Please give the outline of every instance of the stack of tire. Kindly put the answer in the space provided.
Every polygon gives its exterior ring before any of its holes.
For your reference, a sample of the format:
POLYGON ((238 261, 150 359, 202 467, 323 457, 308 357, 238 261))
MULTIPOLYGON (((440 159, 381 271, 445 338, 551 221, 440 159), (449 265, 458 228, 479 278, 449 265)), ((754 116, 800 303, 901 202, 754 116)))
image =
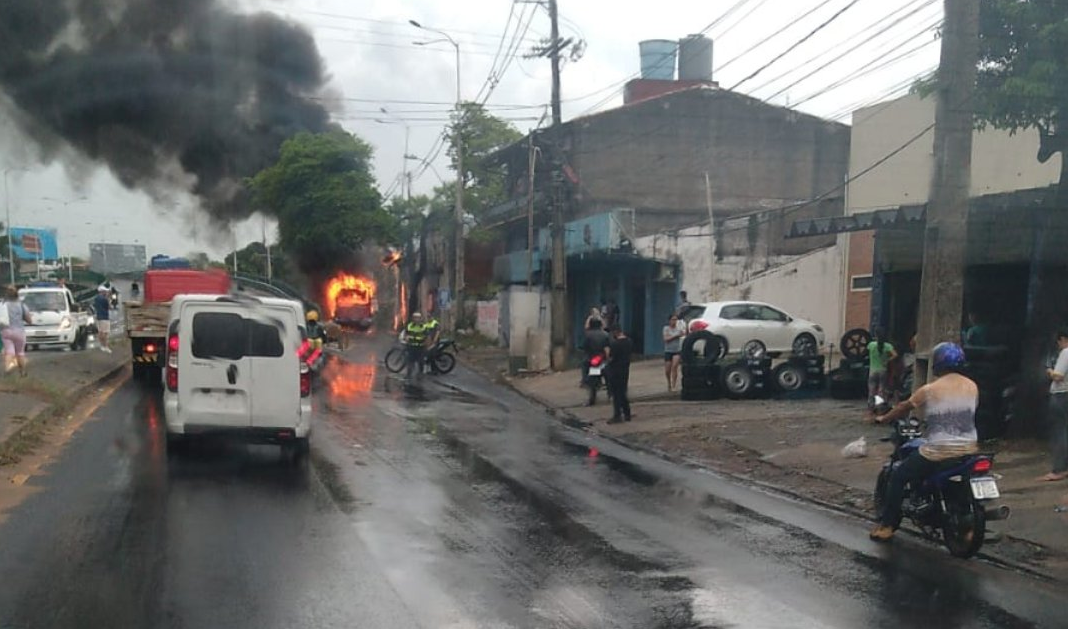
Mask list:
POLYGON ((701 330, 685 336, 681 349, 682 375, 681 400, 716 400, 721 394, 721 370, 717 363, 723 354, 724 348, 716 336, 707 330, 701 330))
POLYGON ((864 399, 867 395, 867 383, 869 366, 868 345, 871 340, 871 336, 867 330, 860 328, 848 330, 842 338, 840 346, 843 356, 837 369, 831 371, 829 375, 829 392, 834 399, 864 399))
POLYGON ((769 391, 772 374, 772 358, 762 355, 746 356, 739 360, 725 366, 722 371, 722 376, 725 394, 732 399, 740 399, 756 397, 769 391))

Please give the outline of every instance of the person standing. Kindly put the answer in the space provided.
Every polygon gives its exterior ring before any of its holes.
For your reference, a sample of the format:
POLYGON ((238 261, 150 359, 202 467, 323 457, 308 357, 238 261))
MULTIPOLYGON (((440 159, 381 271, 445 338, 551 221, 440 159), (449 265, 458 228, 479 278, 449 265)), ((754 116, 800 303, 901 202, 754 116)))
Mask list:
POLYGON ((679 301, 676 305, 675 314, 681 317, 687 309, 691 307, 692 303, 688 300, 687 291, 679 291, 679 301))
POLYGON ((95 313, 98 336, 98 344, 101 350, 106 353, 112 353, 109 346, 110 326, 110 300, 109 295, 110 291, 108 287, 104 285, 99 285, 97 295, 93 301, 93 308, 95 313))
POLYGON ((8 324, 0 328, 0 339, 2 339, 4 366, 4 374, 10 373, 17 364, 21 377, 27 376, 25 351, 26 339, 25 324, 31 323, 30 311, 19 299, 18 292, 14 286, 10 286, 5 289, 0 306, 7 310, 8 324))
POLYGON ((580 386, 587 386, 588 376, 590 361, 595 355, 604 355, 606 349, 609 345, 611 341, 609 334, 602 327, 602 319, 591 319, 589 329, 586 331, 582 347, 585 353, 585 359, 582 364, 582 374, 580 386))
POLYGON ((869 358, 868 396, 869 408, 874 409, 876 405, 875 400, 876 395, 888 399, 889 387, 888 366, 897 357, 897 353, 891 344, 884 340, 885 332, 880 328, 875 328, 874 337, 867 347, 869 358))
POLYGON ((677 313, 672 313, 662 331, 664 346, 665 374, 667 379, 669 392, 674 390, 677 386, 679 369, 681 362, 681 347, 682 341, 686 334, 686 324, 680 321, 677 313))
POLYGON ((612 330, 612 341, 607 350, 608 358, 608 383, 609 391, 612 397, 613 415, 608 423, 615 424, 623 421, 630 422, 632 417, 628 396, 629 374, 633 345, 632 341, 619 326, 612 329, 612 330))
POLYGON ((1068 328, 1058 330, 1056 337, 1058 352, 1054 365, 1045 372, 1050 381, 1050 394, 1048 410, 1048 420, 1052 468, 1051 472, 1036 479, 1041 482, 1050 482, 1068 479, 1068 378, 1068 328))
POLYGON ((406 375, 409 382, 411 381, 413 374, 421 375, 426 353, 426 343, 431 330, 423 320, 422 312, 414 312, 404 331, 404 339, 406 351, 406 375))

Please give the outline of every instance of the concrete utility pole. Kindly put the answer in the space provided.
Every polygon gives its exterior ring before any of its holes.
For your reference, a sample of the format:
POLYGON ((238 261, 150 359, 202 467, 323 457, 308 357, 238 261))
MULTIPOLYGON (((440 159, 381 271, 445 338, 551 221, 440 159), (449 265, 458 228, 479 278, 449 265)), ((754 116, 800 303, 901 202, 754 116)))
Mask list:
POLYGON ((934 166, 926 218, 919 315, 917 326, 917 359, 915 377, 918 385, 927 382, 930 350, 935 344, 945 341, 959 342, 963 303, 963 283, 966 260, 968 206, 969 202, 974 111, 973 98, 977 73, 979 4, 976 0, 944 0, 945 14, 938 82, 934 148, 934 166))
POLYGON ((709 228, 710 250, 709 290, 708 301, 715 301, 715 286, 716 242, 713 207, 713 202, 710 178, 710 174, 706 170, 704 177, 706 192, 706 200, 707 208, 710 224, 709 228))
POLYGON ((534 191, 536 156, 536 148, 534 144, 534 134, 533 130, 528 137, 529 150, 528 159, 528 183, 527 181, 528 203, 527 211, 528 217, 528 225, 527 236, 528 240, 527 255, 527 288, 529 292, 532 288, 533 282, 534 215, 534 191))
POLYGON ((565 211, 561 177, 563 140, 560 83, 560 54, 557 0, 548 0, 548 8, 551 22, 550 49, 552 84, 551 100, 553 153, 551 178, 553 211, 551 225, 552 249, 551 330, 552 355, 551 362, 553 369, 560 370, 566 368, 568 334, 570 328, 567 316, 565 230, 564 223, 565 211))

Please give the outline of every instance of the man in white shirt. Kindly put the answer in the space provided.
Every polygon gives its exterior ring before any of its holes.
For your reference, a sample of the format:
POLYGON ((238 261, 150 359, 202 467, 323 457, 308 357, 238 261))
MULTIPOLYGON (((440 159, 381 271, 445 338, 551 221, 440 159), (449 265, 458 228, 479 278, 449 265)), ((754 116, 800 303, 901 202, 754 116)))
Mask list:
POLYGON ((1068 329, 1062 329, 1057 332, 1056 341, 1058 352, 1054 367, 1047 369, 1047 376, 1051 381, 1048 419, 1049 423, 1052 471, 1036 480, 1044 482, 1058 481, 1068 479, 1068 378, 1068 329))

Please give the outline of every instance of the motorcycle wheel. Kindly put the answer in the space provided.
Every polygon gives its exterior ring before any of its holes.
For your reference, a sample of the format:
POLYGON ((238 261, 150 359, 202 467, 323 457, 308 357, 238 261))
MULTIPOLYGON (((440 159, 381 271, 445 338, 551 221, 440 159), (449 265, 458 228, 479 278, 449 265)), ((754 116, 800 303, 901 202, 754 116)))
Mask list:
POLYGON ((450 373, 455 368, 456 362, 456 358, 451 353, 444 352, 434 357, 433 361, 433 365, 437 373, 444 375, 450 373))
POLYGON ((969 558, 975 555, 981 548, 984 542, 985 534, 985 513, 981 505, 969 496, 965 498, 946 499, 946 506, 948 513, 944 514, 943 537, 944 544, 952 556, 960 558, 969 558))
POLYGON ((384 362, 388 371, 392 373, 401 373, 405 367, 406 359, 404 350, 397 348, 392 348, 386 354, 384 362))
POLYGON ((873 501, 876 517, 881 517, 885 502, 885 498, 891 471, 888 466, 884 466, 880 471, 878 476, 873 494, 873 501))
POLYGON ((588 379, 587 383, 588 393, 588 406, 594 406, 596 403, 597 392, 600 387, 600 378, 596 377, 588 379))

